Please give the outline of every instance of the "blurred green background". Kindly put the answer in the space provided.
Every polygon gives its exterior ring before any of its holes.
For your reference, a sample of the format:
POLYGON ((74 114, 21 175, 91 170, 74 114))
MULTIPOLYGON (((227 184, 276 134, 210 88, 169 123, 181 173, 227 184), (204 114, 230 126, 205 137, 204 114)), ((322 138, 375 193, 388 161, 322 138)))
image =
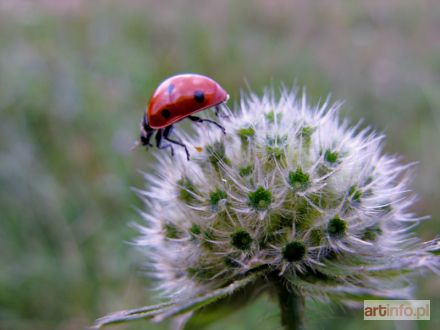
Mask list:
MULTIPOLYGON (((334 100, 345 99, 343 113, 353 121, 364 118, 366 123, 387 134, 386 152, 403 154, 403 162, 419 161, 413 185, 420 198, 414 209, 420 215, 432 215, 432 219, 417 230, 424 240, 434 238, 440 231, 440 4, 438 0, 302 1, 277 0, 215 1, 174 1, 0 0, 0 329, 81 329, 98 317, 114 310, 137 307, 154 301, 154 294, 147 289, 149 283, 142 274, 143 255, 128 244, 137 234, 128 224, 140 220, 134 209, 142 205, 130 188, 145 186, 138 170, 149 171, 155 166, 150 153, 129 150, 138 133, 138 124, 152 90, 166 77, 181 72, 198 72, 216 78, 231 94, 233 104, 248 85, 260 94, 264 86, 280 84, 306 86, 313 103, 332 93, 334 100)), ((307 318, 311 329, 440 329, 440 279, 431 274, 420 280, 417 299, 431 299, 432 320, 416 323, 362 321, 362 312, 310 301, 307 318)), ((280 329, 276 304, 264 299, 217 325, 212 329, 280 329)), ((117 329, 164 329, 167 325, 152 325, 146 322, 137 322, 117 329)))

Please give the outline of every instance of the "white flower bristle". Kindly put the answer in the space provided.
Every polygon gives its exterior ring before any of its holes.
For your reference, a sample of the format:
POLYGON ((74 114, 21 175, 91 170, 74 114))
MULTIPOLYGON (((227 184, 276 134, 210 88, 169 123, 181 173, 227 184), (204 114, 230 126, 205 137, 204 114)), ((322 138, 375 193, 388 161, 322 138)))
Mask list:
POLYGON ((411 230, 421 220, 409 211, 414 199, 408 192, 408 166, 401 165, 396 158, 382 154, 382 136, 369 129, 351 128, 346 121, 339 122, 338 105, 332 106, 327 102, 317 107, 310 107, 304 94, 299 98, 294 92, 283 91, 278 99, 272 92, 260 97, 253 94, 245 96, 230 117, 217 119, 226 129, 227 134, 213 126, 200 127, 192 137, 185 140, 191 152, 190 162, 176 147, 176 157, 171 157, 166 151, 158 153, 158 164, 154 173, 146 175, 147 187, 142 196, 146 203, 145 226, 138 226, 141 234, 136 243, 147 253, 151 275, 157 278, 159 291, 171 298, 185 299, 226 285, 257 269, 265 269, 301 289, 304 295, 325 299, 330 297, 351 303, 366 296, 400 298, 411 297, 411 274, 418 270, 429 269, 439 272, 439 259, 433 253, 435 242, 420 243, 411 230))

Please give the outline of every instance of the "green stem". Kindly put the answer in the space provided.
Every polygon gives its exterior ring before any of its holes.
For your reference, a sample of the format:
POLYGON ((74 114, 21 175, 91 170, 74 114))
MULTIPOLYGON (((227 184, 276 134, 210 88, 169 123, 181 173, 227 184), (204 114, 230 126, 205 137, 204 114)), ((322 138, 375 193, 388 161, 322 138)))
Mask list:
POLYGON ((281 323, 285 330, 301 330, 305 329, 304 323, 305 298, 301 295, 297 289, 286 285, 286 283, 277 283, 276 285, 279 303, 281 311, 281 323))

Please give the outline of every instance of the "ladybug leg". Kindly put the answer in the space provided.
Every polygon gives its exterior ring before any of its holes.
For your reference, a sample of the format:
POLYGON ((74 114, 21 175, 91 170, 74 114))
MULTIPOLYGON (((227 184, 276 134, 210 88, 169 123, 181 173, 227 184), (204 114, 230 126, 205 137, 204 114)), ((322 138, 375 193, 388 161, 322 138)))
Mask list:
POLYGON ((145 132, 145 134, 142 133, 140 136, 140 141, 142 145, 148 147, 152 147, 152 143, 151 145, 150 141, 154 133, 154 131, 148 131, 150 132, 145 132))
POLYGON ((165 127, 163 134, 164 139, 174 144, 176 144, 183 147, 185 150, 188 162, 190 159, 190 155, 186 145, 183 143, 179 141, 171 139, 169 136, 171 135, 173 127, 172 125, 165 127))
POLYGON ((218 123, 212 120, 208 119, 203 119, 196 116, 191 116, 191 115, 186 118, 191 119, 189 120, 194 121, 200 123, 207 122, 213 124, 222 130, 223 133, 226 134, 226 131, 224 127, 218 123))
POLYGON ((141 122, 141 132, 139 140, 143 146, 152 147, 152 145, 150 142, 151 139, 154 133, 154 129, 153 129, 148 125, 148 121, 146 116, 144 114, 144 116, 141 122))
POLYGON ((162 137, 165 137, 162 129, 158 129, 155 137, 156 143, 156 147, 159 149, 165 149, 169 148, 171 151, 171 156, 174 156, 174 150, 172 145, 170 144, 162 145, 162 137))

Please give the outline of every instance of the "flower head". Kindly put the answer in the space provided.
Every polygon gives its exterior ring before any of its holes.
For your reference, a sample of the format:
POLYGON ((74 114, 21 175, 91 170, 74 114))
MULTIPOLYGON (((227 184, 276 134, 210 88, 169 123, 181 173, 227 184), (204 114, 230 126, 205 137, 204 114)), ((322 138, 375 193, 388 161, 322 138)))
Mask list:
POLYGON ((400 165, 396 158, 382 153, 382 137, 368 128, 361 130, 338 120, 338 105, 311 107, 304 96, 297 98, 295 93, 284 91, 278 99, 270 92, 260 98, 253 94, 244 97, 237 111, 228 118, 220 119, 227 130, 226 135, 209 127, 198 130, 198 136, 186 139, 201 151, 187 161, 183 154, 173 158, 163 152, 158 155, 159 163, 154 174, 146 174, 147 190, 141 193, 147 206, 145 226, 139 226, 142 235, 136 242, 147 253, 152 276, 158 280, 160 291, 173 300, 184 301, 227 286, 257 272, 269 281, 280 280, 296 288, 305 296, 325 299, 330 297, 349 304, 370 297, 406 298, 411 296, 411 275, 425 267, 439 273, 439 258, 433 252, 440 248, 436 241, 420 243, 411 230, 421 220, 409 211, 414 199, 408 192, 408 165, 400 165))

